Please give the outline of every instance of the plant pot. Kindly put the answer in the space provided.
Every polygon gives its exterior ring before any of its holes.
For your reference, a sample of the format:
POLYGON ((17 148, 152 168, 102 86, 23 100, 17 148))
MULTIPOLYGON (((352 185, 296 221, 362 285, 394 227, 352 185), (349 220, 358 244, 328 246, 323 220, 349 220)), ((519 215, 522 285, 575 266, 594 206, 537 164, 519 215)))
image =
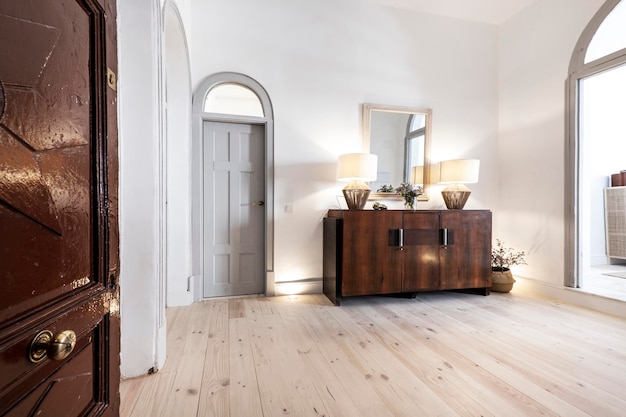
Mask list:
POLYGON ((406 210, 413 210, 415 209, 416 197, 404 197, 404 206, 406 210))
POLYGON ((515 282, 516 282, 512 275, 510 268, 503 271, 492 270, 492 282, 491 291, 496 292, 506 293, 511 291, 515 282))

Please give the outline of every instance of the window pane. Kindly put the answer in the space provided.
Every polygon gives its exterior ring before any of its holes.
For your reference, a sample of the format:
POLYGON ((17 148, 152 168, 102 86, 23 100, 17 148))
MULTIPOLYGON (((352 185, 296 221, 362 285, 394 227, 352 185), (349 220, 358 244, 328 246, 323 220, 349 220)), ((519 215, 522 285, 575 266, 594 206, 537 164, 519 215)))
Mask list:
POLYGON ((203 111, 214 113, 253 116, 264 117, 263 109, 260 101, 256 94, 246 87, 236 84, 220 84, 209 91, 206 98, 203 111))
POLYGON ((626 1, 621 1, 605 19, 594 35, 589 45, 585 58, 585 63, 591 62, 597 59, 601 58, 626 47, 626 1))
POLYGON ((409 131, 414 132, 425 127, 425 114, 414 114, 411 119, 409 131))

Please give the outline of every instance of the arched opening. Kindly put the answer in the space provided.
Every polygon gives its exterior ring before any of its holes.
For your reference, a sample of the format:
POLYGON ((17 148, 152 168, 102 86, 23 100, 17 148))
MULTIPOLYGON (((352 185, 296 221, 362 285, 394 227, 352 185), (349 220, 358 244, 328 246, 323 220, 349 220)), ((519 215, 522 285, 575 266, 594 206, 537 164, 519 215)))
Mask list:
POLYGON ((626 90, 626 3, 619 0, 608 0, 593 18, 581 36, 571 59, 567 88, 566 183, 566 268, 565 285, 613 298, 626 299, 626 279, 613 277, 618 273, 626 277, 626 246, 621 254, 614 251, 615 243, 611 236, 616 234, 626 244, 626 211, 616 214, 610 195, 616 191, 611 183, 611 174, 626 170, 626 144, 623 139, 626 135, 626 128, 623 123, 623 110, 626 106, 626 96, 616 93, 626 90))
POLYGON ((245 86, 232 83, 223 83, 215 86, 207 93, 203 109, 205 113, 214 113, 244 116, 265 117, 261 102, 257 95, 251 90, 245 86))
POLYGON ((411 114, 408 120, 405 141, 405 157, 404 178, 411 178, 411 182, 415 184, 419 184, 423 185, 423 168, 425 164, 425 155, 426 125, 426 114, 411 114))
POLYGON ((248 275, 254 275, 259 263, 255 250, 248 248, 257 246, 247 241, 253 235, 255 242, 259 235, 262 248, 262 293, 270 295, 274 294, 273 279, 273 258, 274 236, 273 229, 274 209, 273 112, 269 96, 263 87, 252 78, 238 73, 224 72, 207 77, 198 87, 193 98, 192 184, 192 260, 194 272, 203 277, 197 284, 195 294, 197 300, 205 297, 257 293, 253 285, 246 280, 248 275), (257 227, 254 219, 261 215, 261 227, 257 227), (220 137, 227 141, 223 146, 219 144, 220 137), (260 141, 250 137, 262 139, 262 148, 258 148, 260 141), (234 155, 243 159, 236 161, 230 157, 234 155), (221 216, 228 221, 215 221, 221 216), (260 156, 260 160, 251 157, 255 155, 260 156), (236 219, 244 219, 235 225, 236 219), (262 163, 262 170, 257 169, 262 163))
POLYGON ((191 156, 191 80, 188 47, 180 13, 173 2, 167 1, 163 10, 163 55, 164 101, 163 120, 164 120, 161 169, 161 185, 166 201, 163 208, 165 221, 161 228, 165 242, 165 249, 161 261, 162 268, 165 273, 167 301, 167 306, 190 305, 193 300, 188 279, 192 276, 189 255, 191 248, 191 175, 189 167, 191 156))

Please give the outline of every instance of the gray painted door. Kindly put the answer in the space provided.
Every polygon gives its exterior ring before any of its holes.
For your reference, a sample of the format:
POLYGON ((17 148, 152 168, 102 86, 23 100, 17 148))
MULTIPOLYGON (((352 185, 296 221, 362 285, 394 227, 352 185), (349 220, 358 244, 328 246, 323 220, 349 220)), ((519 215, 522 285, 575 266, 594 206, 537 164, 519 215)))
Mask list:
POLYGON ((265 139, 263 126, 255 125, 204 121, 203 129, 204 183, 204 297, 243 295, 263 293, 264 289, 265 253, 264 249, 265 235, 265 173, 264 160, 265 139))

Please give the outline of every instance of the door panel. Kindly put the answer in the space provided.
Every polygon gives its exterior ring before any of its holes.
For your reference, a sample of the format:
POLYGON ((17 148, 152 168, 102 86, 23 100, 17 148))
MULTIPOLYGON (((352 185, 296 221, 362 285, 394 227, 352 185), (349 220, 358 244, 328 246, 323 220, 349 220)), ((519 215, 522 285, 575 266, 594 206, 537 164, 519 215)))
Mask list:
POLYGON ((265 145, 264 130, 262 126, 230 123, 205 122, 203 127, 204 151, 204 289, 204 297, 252 294, 262 293, 264 289, 265 267, 265 208, 264 204, 265 192, 265 145))
POLYGON ((53 415, 57 416, 118 415, 119 353, 118 273, 116 92, 106 84, 107 67, 116 72, 115 0, 60 0, 52 2, 41 0, 8 0, 0 3, 0 149, 0 280, 3 284, 0 303, 0 416, 53 415), (76 333, 76 346, 69 356, 57 361, 47 358, 35 364, 28 359, 29 344, 42 329, 57 333, 69 329, 76 333))
POLYGON ((402 284, 402 291, 413 291, 436 290, 439 286, 439 262, 440 232, 439 228, 440 218, 438 212, 431 212, 419 211, 415 212, 407 211, 404 215, 404 274, 402 284))
POLYGON ((384 211, 376 212, 356 210, 344 212, 343 220, 342 267, 342 295, 347 296, 396 293, 402 290, 402 277, 403 253, 397 246, 390 244, 390 231, 402 229, 402 212, 396 211, 384 211))
POLYGON ((491 211, 478 211, 464 210, 452 211, 441 211, 441 228, 448 229, 450 245, 441 247, 441 289, 474 288, 491 287, 491 211))

